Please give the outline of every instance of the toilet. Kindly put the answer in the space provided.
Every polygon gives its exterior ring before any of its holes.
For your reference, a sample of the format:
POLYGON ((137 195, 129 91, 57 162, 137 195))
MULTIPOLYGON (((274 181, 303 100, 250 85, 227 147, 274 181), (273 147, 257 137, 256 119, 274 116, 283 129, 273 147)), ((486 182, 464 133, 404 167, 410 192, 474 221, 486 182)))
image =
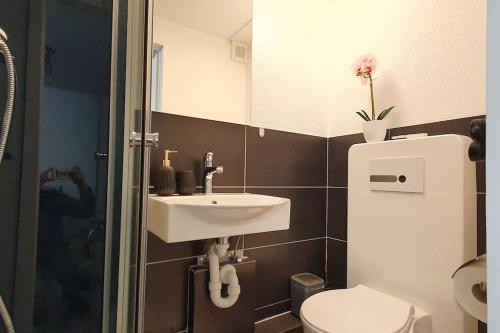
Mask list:
MULTIPOLYGON (((457 135, 442 135, 419 138, 353 145, 349 151, 348 178, 347 288, 321 292, 306 299, 301 306, 300 316, 306 333, 477 333, 477 321, 462 311, 455 301, 451 276, 458 266, 476 256, 476 199, 475 164, 469 160, 467 153, 471 139, 457 135)), ((347 243, 338 243, 339 248, 347 243)))
POLYGON ((431 333, 430 316, 423 310, 408 302, 360 284, 350 289, 333 290, 320 293, 308 298, 302 305, 300 314, 304 329, 304 333, 345 333, 349 332, 392 333, 431 333))

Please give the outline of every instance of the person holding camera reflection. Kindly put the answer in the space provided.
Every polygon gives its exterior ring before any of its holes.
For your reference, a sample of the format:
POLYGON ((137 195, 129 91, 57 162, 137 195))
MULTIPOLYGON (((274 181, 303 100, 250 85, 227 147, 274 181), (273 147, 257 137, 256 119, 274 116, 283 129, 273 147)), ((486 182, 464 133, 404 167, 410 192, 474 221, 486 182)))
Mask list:
MULTIPOLYGON (((61 177, 55 169, 51 168, 41 173, 40 178, 39 217, 37 272, 43 272, 57 282, 62 291, 62 297, 67 311, 70 316, 82 316, 89 312, 89 302, 82 296, 81 292, 88 287, 89 281, 79 271, 70 253, 69 240, 65 234, 63 221, 65 217, 84 219, 89 218, 95 215, 95 198, 92 190, 85 180, 84 174, 79 167, 74 167, 61 177), (78 198, 69 195, 60 189, 46 186, 51 181, 68 179, 78 188, 78 198)), ((38 308, 43 308, 44 304, 37 304, 38 308)), ((35 325, 36 323, 37 315, 35 311, 35 325)))

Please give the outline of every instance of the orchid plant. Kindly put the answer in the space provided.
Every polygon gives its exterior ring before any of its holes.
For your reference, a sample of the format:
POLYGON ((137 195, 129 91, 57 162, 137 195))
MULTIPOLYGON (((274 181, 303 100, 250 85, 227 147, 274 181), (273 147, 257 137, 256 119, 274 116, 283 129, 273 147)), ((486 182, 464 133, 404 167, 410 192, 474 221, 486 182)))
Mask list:
POLYGON ((377 67, 377 59, 371 54, 366 54, 361 57, 354 63, 352 68, 355 76, 360 77, 361 83, 365 85, 369 83, 370 88, 371 104, 371 118, 364 109, 363 110, 356 112, 363 120, 368 121, 383 120, 396 106, 392 106, 384 110, 376 117, 374 97, 373 82, 374 81, 373 74, 377 67))

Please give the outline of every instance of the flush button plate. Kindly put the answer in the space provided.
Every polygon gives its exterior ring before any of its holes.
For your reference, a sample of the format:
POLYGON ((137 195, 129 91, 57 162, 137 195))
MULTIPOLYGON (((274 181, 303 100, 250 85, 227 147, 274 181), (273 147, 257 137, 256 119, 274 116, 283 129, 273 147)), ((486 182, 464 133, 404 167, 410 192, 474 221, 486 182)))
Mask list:
POLYGON ((424 192, 425 158, 422 156, 413 156, 411 157, 383 158, 374 158, 370 160, 369 178, 370 188, 373 191, 382 191, 401 192, 420 193, 424 192))

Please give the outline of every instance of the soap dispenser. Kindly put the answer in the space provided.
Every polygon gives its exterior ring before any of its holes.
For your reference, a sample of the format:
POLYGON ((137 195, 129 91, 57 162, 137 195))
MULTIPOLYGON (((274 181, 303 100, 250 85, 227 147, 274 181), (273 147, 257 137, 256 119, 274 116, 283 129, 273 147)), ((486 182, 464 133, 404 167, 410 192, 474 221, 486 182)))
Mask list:
POLYGON ((165 159, 163 160, 163 164, 159 171, 158 178, 157 188, 157 192, 158 196, 169 196, 175 194, 176 188, 176 177, 174 169, 171 165, 171 162, 169 158, 169 154, 176 153, 178 151, 165 150, 165 159))

